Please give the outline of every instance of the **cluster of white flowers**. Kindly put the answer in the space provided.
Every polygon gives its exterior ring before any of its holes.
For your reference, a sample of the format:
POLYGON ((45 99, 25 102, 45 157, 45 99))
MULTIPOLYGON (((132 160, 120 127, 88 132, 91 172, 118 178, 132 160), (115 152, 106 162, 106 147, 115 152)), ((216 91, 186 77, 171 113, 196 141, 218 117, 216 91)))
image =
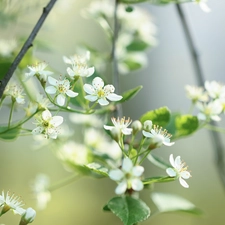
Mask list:
POLYGON ((16 101, 19 104, 24 104, 25 102, 25 98, 24 100, 25 93, 24 95, 22 86, 19 85, 15 83, 11 83, 11 81, 6 87, 4 91, 3 96, 9 96, 14 100, 12 101, 16 101))
POLYGON ((214 81, 208 82, 210 81, 206 81, 204 85, 205 90, 201 87, 197 87, 188 85, 186 86, 186 90, 188 98, 191 99, 193 104, 196 104, 196 106, 199 110, 198 117, 199 119, 204 121, 207 120, 212 120, 217 121, 221 120, 220 116, 219 116, 225 109, 225 85, 214 81))
POLYGON ((21 220, 20 224, 24 224, 25 225, 29 223, 33 222, 34 219, 36 215, 36 211, 30 207, 26 209, 22 208, 23 204, 24 205, 22 201, 21 202, 20 197, 14 195, 13 193, 11 196, 9 191, 5 194, 3 190, 2 193, 0 196, 0 206, 2 209, 0 213, 0 216, 9 211, 10 210, 11 210, 16 214, 22 215, 21 216, 21 220))

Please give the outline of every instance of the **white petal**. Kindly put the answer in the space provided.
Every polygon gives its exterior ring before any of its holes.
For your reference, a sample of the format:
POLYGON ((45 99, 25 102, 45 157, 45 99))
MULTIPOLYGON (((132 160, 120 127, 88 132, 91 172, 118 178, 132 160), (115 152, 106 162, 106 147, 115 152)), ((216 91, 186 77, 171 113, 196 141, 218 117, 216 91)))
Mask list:
POLYGON ((56 116, 52 117, 52 120, 50 121, 53 126, 56 127, 57 127, 63 123, 63 117, 61 116, 56 116))
POLYGON ((219 116, 215 115, 210 117, 212 118, 211 119, 215 121, 220 121, 221 119, 219 116))
POLYGON ((179 156, 178 155, 175 159, 175 168, 180 169, 182 166, 181 157, 179 156))
POLYGON ((52 116, 50 111, 48 110, 46 110, 42 112, 42 116, 43 120, 49 120, 52 116))
POLYGON ((115 169, 117 170, 111 170, 109 173, 110 180, 111 179, 116 181, 120 181, 124 176, 124 173, 119 169, 115 169))
POLYGON ((128 173, 131 172, 132 168, 133 168, 133 164, 131 160, 132 159, 126 158, 124 158, 123 161, 122 166, 122 170, 128 173))
POLYGON ((145 137, 153 138, 152 137, 154 136, 149 132, 147 132, 143 130, 142 133, 145 137))
POLYGON ((91 95, 95 93, 95 90, 92 85, 88 84, 84 84, 83 88, 85 92, 91 95))
POLYGON ((93 85, 95 89, 99 89, 103 87, 104 85, 104 81, 99 77, 97 77, 93 79, 92 84, 93 85))
POLYGON ((131 183, 132 189, 136 191, 139 191, 143 189, 143 185, 142 181, 141 181, 138 179, 133 179, 131 183))
POLYGON ((88 95, 84 97, 86 98, 84 99, 86 99, 92 102, 96 101, 98 98, 97 96, 92 95, 88 95))
POLYGON ((56 101, 57 99, 57 104, 61 106, 63 106, 65 103, 65 99, 66 99, 64 95, 62 94, 60 94, 58 95, 56 101))
POLYGON ((122 99, 123 97, 114 93, 111 93, 109 94, 105 97, 112 101, 118 101, 122 99))
POLYGON ((73 90, 69 90, 65 93, 70 97, 75 97, 79 94, 78 93, 71 91, 73 90))
POLYGON ((67 68, 67 72, 70 77, 74 77, 75 76, 75 72, 69 67, 67 68))
POLYGON ((134 176, 139 177, 143 174, 144 170, 144 167, 140 166, 135 166, 134 168, 133 166, 132 173, 134 176))
POLYGON ((175 144, 175 142, 171 142, 163 141, 163 144, 167 146, 171 146, 175 144))
POLYGON ((50 76, 48 77, 48 81, 51 85, 56 86, 57 84, 57 80, 53 78, 50 76))
POLYGON ((99 104, 105 106, 103 105, 108 105, 110 103, 105 99, 100 98, 99 100, 98 98, 98 102, 99 104))
POLYGON ((34 135, 41 134, 44 129, 43 128, 39 126, 39 127, 36 128, 32 130, 32 134, 34 135))
POLYGON ((173 170, 175 169, 169 168, 166 169, 167 174, 171 177, 176 177, 177 175, 177 173, 173 170))
POLYGON ((206 3, 202 2, 200 2, 199 5, 201 9, 205 12, 207 12, 207 13, 211 11, 211 10, 206 3))
POLYGON ((126 189, 127 189, 127 185, 126 181, 124 181, 120 183, 117 187, 115 191, 116 194, 121 194, 125 193, 126 189))
POLYGON ((131 134, 133 129, 131 128, 123 128, 122 131, 123 134, 126 135, 130 135, 131 134))
POLYGON ((95 71, 94 67, 92 67, 88 68, 87 78, 88 77, 94 74, 95 71))
POLYGON ((56 88, 53 86, 49 86, 45 88, 45 91, 49 94, 55 94, 56 92, 56 88))
POLYGON ((185 180, 180 177, 179 180, 180 183, 183 187, 188 188, 189 188, 189 186, 185 180))
POLYGON ((189 172, 187 171, 182 171, 180 174, 181 177, 185 179, 189 179, 191 176, 189 172))
POLYGON ((172 153, 169 157, 170 164, 174 167, 176 167, 173 155, 172 153))
POLYGON ((104 125, 104 129, 109 130, 111 130, 116 127, 112 126, 104 125))

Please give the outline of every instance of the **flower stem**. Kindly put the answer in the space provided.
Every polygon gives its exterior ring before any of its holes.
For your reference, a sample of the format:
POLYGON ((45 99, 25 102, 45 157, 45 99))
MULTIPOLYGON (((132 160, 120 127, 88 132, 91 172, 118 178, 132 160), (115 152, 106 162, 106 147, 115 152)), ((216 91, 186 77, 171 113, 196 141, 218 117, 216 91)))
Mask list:
POLYGON ((16 100, 12 99, 12 103, 11 107, 10 112, 8 123, 8 128, 9 130, 10 126, 12 120, 13 112, 15 104, 15 101, 16 100))
POLYGON ((225 129, 223 128, 208 124, 204 127, 207 129, 221 133, 225 133, 225 129))
MULTIPOLYGON (((146 139, 147 138, 143 136, 139 147, 137 151, 137 153, 134 163, 134 165, 136 165, 140 152, 146 139)), ((141 162, 143 161, 139 162, 140 166, 141 164, 141 162)))

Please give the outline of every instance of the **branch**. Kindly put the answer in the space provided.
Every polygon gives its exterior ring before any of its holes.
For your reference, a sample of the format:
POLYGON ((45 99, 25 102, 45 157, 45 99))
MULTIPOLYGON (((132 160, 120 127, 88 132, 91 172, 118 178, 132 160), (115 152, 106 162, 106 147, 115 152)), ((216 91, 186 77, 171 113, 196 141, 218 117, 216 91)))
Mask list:
POLYGON ((0 98, 1 98, 6 87, 14 72, 24 56, 28 50, 32 45, 32 43, 39 31, 48 15, 57 0, 50 0, 50 1, 46 7, 44 9, 43 7, 43 12, 41 16, 37 22, 30 35, 24 44, 22 48, 18 54, 10 67, 8 71, 4 77, 0 82, 0 98))
MULTIPOLYGON (((116 90, 119 92, 120 89, 119 84, 119 78, 118 63, 116 53, 116 42, 118 37, 119 27, 118 20, 118 16, 117 14, 118 10, 119 0, 115 0, 114 13, 114 29, 112 45, 112 53, 111 53, 113 68, 113 84, 116 90)), ((121 104, 117 104, 116 106, 115 115, 113 116, 118 117, 122 117, 122 109, 121 104)))
MULTIPOLYGON (((199 58, 199 55, 194 44, 194 42, 183 11, 180 5, 176 3, 176 8, 182 24, 186 38, 187 43, 189 48, 196 76, 198 85, 200 86, 204 86, 204 77, 199 58)), ((219 175, 221 180, 224 187, 225 189, 225 168, 224 157, 224 153, 223 151, 224 147, 222 143, 221 137, 219 133, 212 131, 210 131, 210 133, 211 139, 215 147, 215 159, 219 175)), ((215 126, 217 124, 213 121, 210 123, 215 126)))

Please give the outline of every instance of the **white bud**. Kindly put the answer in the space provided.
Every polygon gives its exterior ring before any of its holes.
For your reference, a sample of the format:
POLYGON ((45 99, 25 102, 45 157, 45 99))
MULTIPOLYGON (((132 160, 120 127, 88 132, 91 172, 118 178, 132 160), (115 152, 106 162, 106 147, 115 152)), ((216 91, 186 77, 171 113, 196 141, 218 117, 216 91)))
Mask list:
POLYGON ((139 120, 135 120, 132 124, 131 127, 133 128, 133 132, 134 134, 141 130, 142 129, 142 125, 140 121, 139 120))
POLYGON ((142 128, 146 131, 150 132, 152 128, 152 121, 151 120, 146 120, 144 123, 144 127, 142 128))
POLYGON ((20 225, 24 225, 30 223, 32 223, 36 215, 36 211, 32 208, 29 207, 29 209, 28 207, 22 216, 20 223, 20 225))

